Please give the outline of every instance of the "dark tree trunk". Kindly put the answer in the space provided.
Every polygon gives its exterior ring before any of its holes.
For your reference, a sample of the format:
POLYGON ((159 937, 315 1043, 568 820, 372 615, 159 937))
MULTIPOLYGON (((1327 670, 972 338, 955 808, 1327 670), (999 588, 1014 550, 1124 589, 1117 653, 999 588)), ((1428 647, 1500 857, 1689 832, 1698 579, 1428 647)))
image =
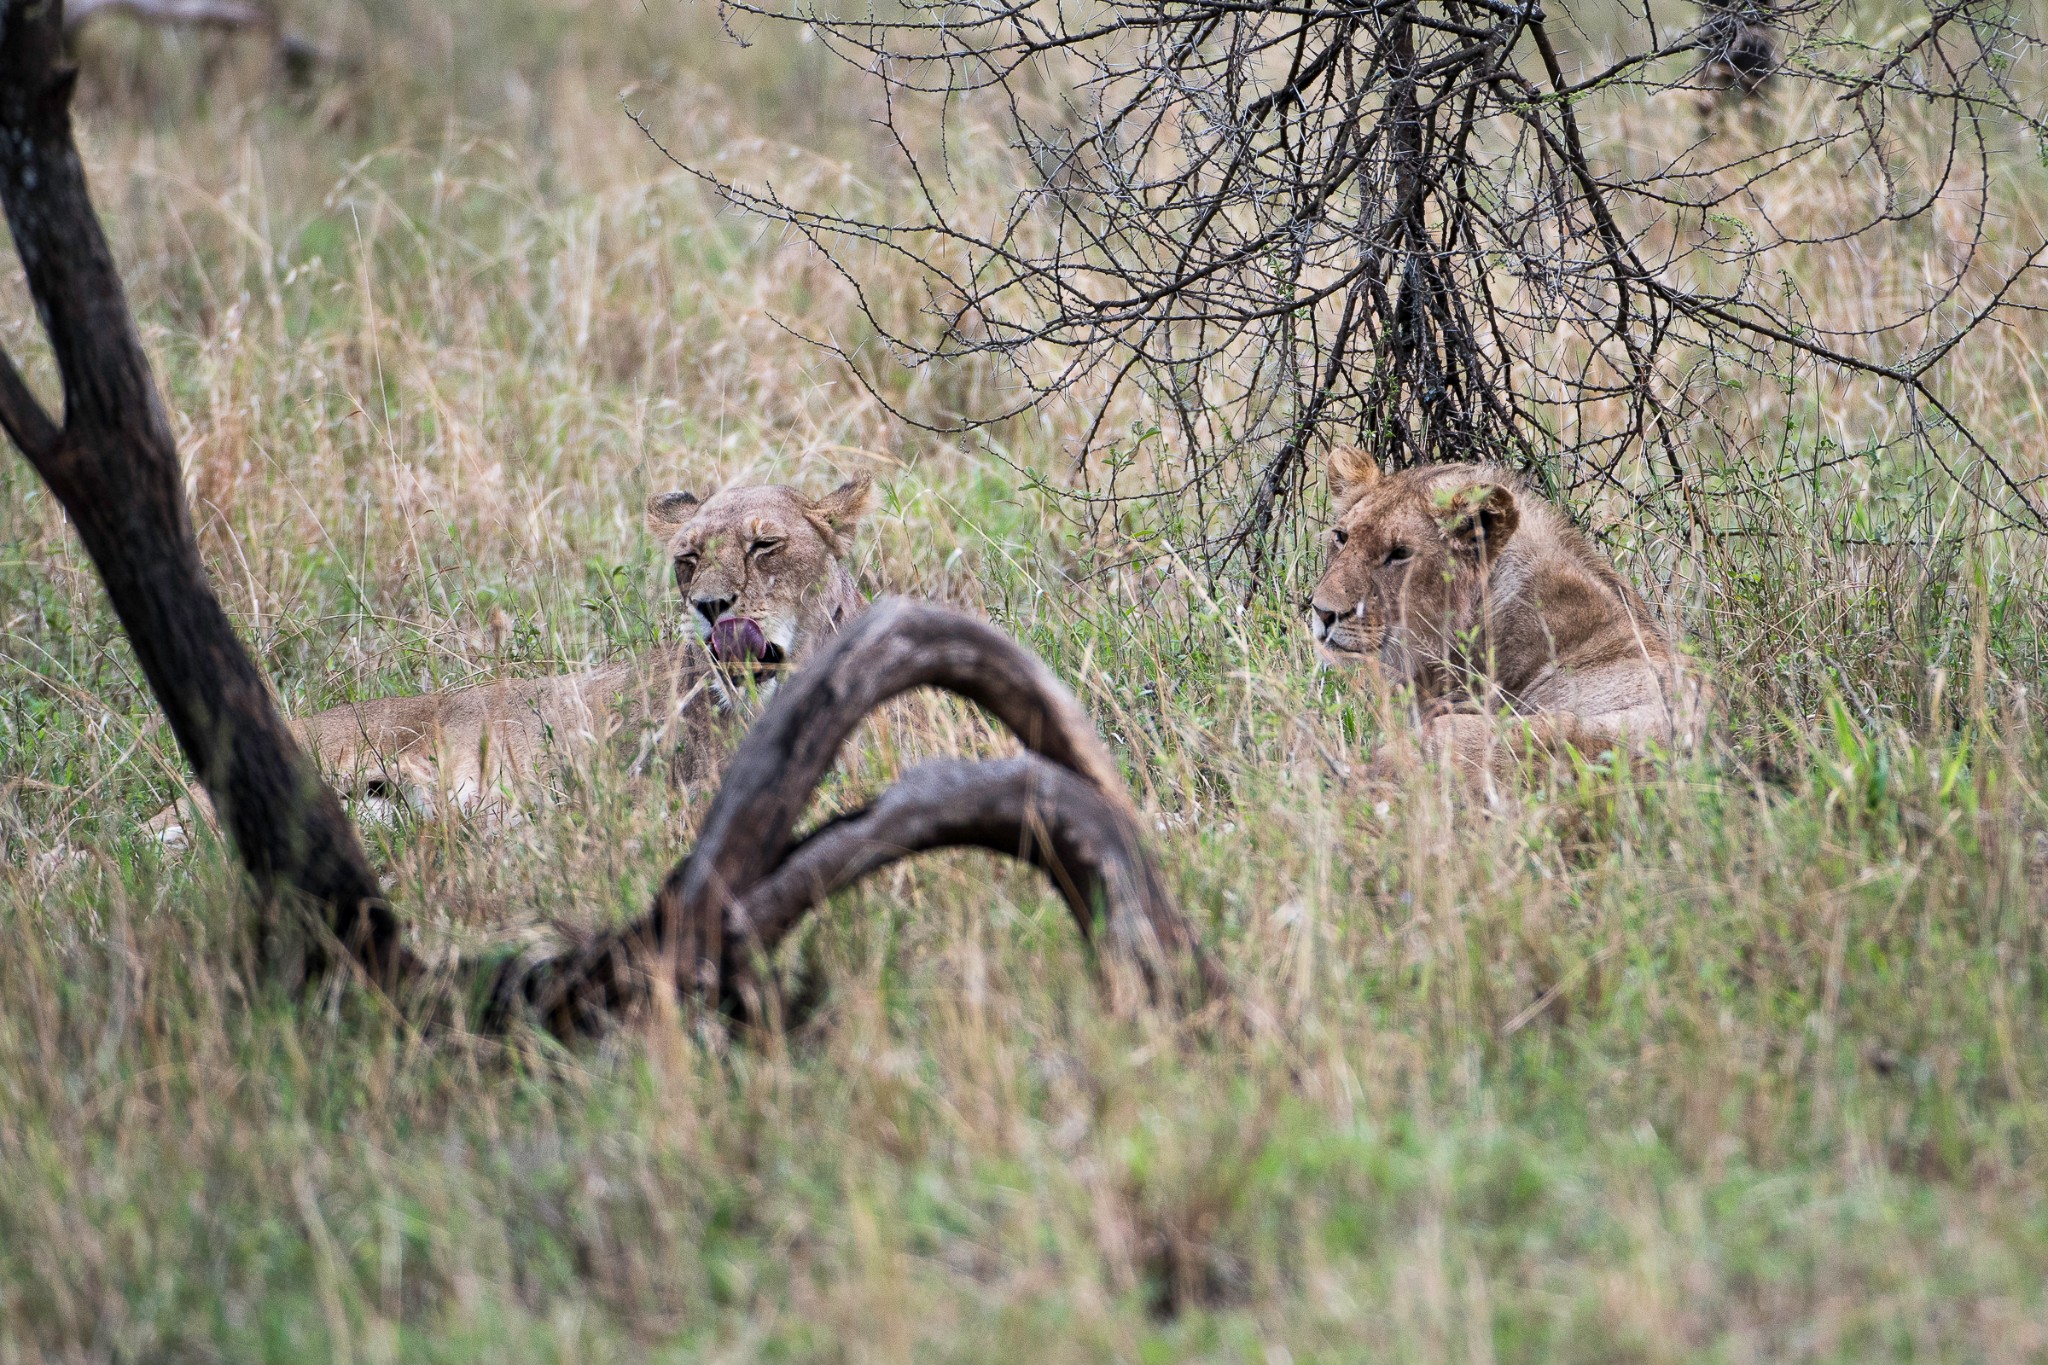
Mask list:
POLYGON ((149 684, 248 869, 267 898, 295 899, 319 910, 328 929, 377 982, 390 984, 400 961, 399 928, 340 803, 293 740, 271 694, 220 606, 201 565, 184 496, 177 451, 109 249, 91 204, 70 126, 69 105, 76 72, 64 58, 62 5, 48 0, 9 0, 0 16, 0 199, 63 381, 64 424, 53 422, 5 355, 0 353, 0 423, 57 497, 91 555, 149 684))

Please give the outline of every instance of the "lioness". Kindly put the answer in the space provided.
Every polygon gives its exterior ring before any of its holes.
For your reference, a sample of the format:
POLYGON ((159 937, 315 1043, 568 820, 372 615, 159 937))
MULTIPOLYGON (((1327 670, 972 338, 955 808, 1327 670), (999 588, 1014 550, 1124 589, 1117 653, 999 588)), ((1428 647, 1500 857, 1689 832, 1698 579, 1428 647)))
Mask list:
POLYGON ((1513 749, 1568 744, 1587 754, 1653 741, 1679 748, 1695 742, 1703 703, 1702 688, 1632 588, 1563 514, 1507 469, 1486 465, 1444 465, 1383 474, 1367 452, 1342 446, 1331 454, 1327 473, 1336 509, 1330 561, 1310 600, 1308 626, 1320 657, 1337 666, 1376 666, 1391 685, 1410 687, 1423 721, 1422 749, 1473 775, 1490 774, 1513 749), (1505 710, 1522 719, 1520 725, 1496 726, 1494 716, 1505 710))
MULTIPOLYGON (((787 486, 738 485, 702 501, 687 492, 668 492, 648 499, 645 524, 671 555, 683 615, 697 639, 629 661, 574 675, 502 681, 343 705, 289 722, 296 738, 314 753, 359 818, 388 819, 402 808, 424 815, 446 808, 475 811, 533 781, 551 754, 558 760, 615 735, 637 740, 641 755, 667 750, 679 775, 700 776, 715 745, 714 721, 749 681, 765 692, 865 602, 845 565, 857 525, 872 505, 871 481, 864 475, 815 500, 787 486)), ((181 803, 174 803, 144 827, 172 848, 188 842, 181 803)), ((212 812, 202 790, 192 785, 188 795, 210 817, 212 812)))

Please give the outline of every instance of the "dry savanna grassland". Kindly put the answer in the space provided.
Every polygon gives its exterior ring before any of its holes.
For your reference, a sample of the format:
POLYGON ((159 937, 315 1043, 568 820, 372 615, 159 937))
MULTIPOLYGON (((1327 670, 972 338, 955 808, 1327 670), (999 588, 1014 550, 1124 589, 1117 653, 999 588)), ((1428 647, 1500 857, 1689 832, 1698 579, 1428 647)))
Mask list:
MULTIPOLYGON (((222 599, 290 709, 620 658, 678 628, 665 565, 639 523, 650 490, 874 473, 882 496, 856 554, 860 581, 981 611, 1040 653, 1081 696, 1127 771, 1167 877, 1260 1026, 1190 1039, 1163 1018, 1106 1016, 1061 902, 1036 875, 968 853, 904 864, 829 905, 800 945, 826 1001, 804 1029, 739 1043, 663 1018, 576 1051, 411 1029, 345 981, 296 992, 258 938, 235 860, 216 840, 166 855, 136 833, 183 775, 88 560, 24 462, 0 470, 0 1361, 59 1360, 2021 1360, 2048 1357, 2048 830, 2042 542, 1992 524, 1954 479, 1904 453, 1833 461, 1884 436, 1898 415, 1872 390, 1813 379, 1728 386, 1720 417, 1787 475, 1744 514, 1761 533, 1697 554, 1618 503, 1577 509, 1713 670, 1722 703, 1715 743, 1694 759, 1563 773, 1484 811, 1427 773, 1390 798, 1357 779, 1379 736, 1373 700, 1314 664, 1298 610, 1319 552, 1304 535, 1261 592, 1218 601, 1194 568, 1075 527, 1025 476, 1066 470, 1080 417, 1055 406, 965 440, 906 426, 780 323, 859 340, 849 288, 798 246, 726 210, 657 153, 622 109, 622 95, 681 156, 819 197, 887 199, 858 81, 793 29, 730 37, 695 0, 349 0, 288 11, 347 61, 295 90, 247 38, 101 24, 83 40, 78 126, 91 180, 181 444, 199 537, 222 599)), ((509 831, 448 818, 369 832, 372 854, 425 951, 508 944, 633 915, 702 819, 708 794, 593 758, 509 831)), ((2047 317, 2020 312, 1968 343, 1941 382, 2015 475, 2042 475, 2047 317)), ((1919 290, 1945 249, 1939 215, 1838 257, 1796 256, 1807 290, 1849 311, 1919 290)), ((939 703, 864 731, 823 807, 875 790, 912 755, 1001 748, 974 712, 939 703)), ((966 367, 887 378, 897 408, 930 417, 970 408, 1000 376, 966 367)), ((1698 130, 1691 104, 1601 112, 1602 147, 1641 157, 1698 130)), ((2048 170, 2022 157, 2000 165, 1995 233, 2041 240, 2048 170)), ((0 337, 45 394, 55 378, 16 269, 0 281, 0 337)), ((1776 208, 1822 219, 1870 182, 1817 173, 1776 208)), ((1762 139, 1810 114, 1795 91, 1714 135, 1762 139)), ((963 193, 991 193, 967 143, 955 151, 963 193)))

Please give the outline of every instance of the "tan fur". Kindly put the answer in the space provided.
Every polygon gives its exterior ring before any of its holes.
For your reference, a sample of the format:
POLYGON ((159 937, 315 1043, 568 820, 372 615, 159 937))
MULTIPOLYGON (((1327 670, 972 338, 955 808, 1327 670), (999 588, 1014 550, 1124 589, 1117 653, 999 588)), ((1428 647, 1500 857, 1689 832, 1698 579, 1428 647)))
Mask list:
MULTIPOLYGON (((720 745, 716 722, 751 681, 765 692, 864 604, 845 564, 858 522, 871 507, 871 484, 865 475, 816 500, 784 486, 739 486, 703 501, 678 491, 648 500, 646 523, 671 555, 683 619, 696 639, 634 660, 575 675, 499 682, 350 704, 289 721, 294 734, 315 756, 360 819, 508 806, 545 768, 604 742, 625 740, 637 759, 668 754, 673 771, 687 780, 704 776, 720 745), (781 659, 715 662, 706 648, 717 620, 751 621, 781 659)), ((166 809, 146 826, 168 845, 186 842, 182 802, 166 809)), ((211 816, 202 791, 193 786, 190 798, 211 816)))
POLYGON ((1376 669, 1392 687, 1410 687, 1423 721, 1422 750, 1475 775, 1492 775, 1515 752, 1567 744, 1589 755, 1651 743, 1682 749, 1696 742, 1705 702, 1703 688, 1634 590, 1565 516, 1507 469, 1483 465, 1443 465, 1383 475, 1364 451, 1340 447, 1328 467, 1336 517, 1330 561, 1311 598, 1308 625, 1320 656, 1331 665, 1376 669), (1496 722, 1502 711, 1519 718, 1519 725, 1496 722))

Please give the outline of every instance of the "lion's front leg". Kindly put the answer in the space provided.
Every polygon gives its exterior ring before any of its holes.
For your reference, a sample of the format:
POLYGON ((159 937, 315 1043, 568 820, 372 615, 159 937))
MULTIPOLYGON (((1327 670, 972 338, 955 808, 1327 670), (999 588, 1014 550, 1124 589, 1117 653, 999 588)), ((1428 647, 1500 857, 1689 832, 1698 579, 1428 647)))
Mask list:
POLYGON ((193 845, 195 828, 201 823, 217 828, 218 823, 211 800, 203 788, 188 781, 184 794, 170 803, 142 825, 141 832, 164 852, 184 852, 193 845))
POLYGON ((1479 779, 1494 775, 1519 756, 1511 735, 1521 728, 1512 723, 1500 724, 1491 716, 1471 710, 1446 709, 1425 721, 1420 732, 1420 747, 1423 757, 1433 763, 1453 768, 1469 778, 1479 779))
POLYGON ((1500 760, 1495 751, 1500 745, 1493 718, 1470 708, 1470 703, 1441 697, 1421 706, 1422 723, 1415 729, 1396 729, 1386 734, 1362 774, 1368 784, 1400 785, 1428 765, 1446 766, 1486 785, 1500 760))
POLYGON ((1421 754, 1431 762, 1454 770, 1490 802, 1498 799, 1502 784, 1518 773, 1554 764, 1574 749, 1591 757, 1613 744, 1601 727, 1572 712, 1504 716, 1454 710, 1438 716, 1421 728, 1420 743, 1421 754))

